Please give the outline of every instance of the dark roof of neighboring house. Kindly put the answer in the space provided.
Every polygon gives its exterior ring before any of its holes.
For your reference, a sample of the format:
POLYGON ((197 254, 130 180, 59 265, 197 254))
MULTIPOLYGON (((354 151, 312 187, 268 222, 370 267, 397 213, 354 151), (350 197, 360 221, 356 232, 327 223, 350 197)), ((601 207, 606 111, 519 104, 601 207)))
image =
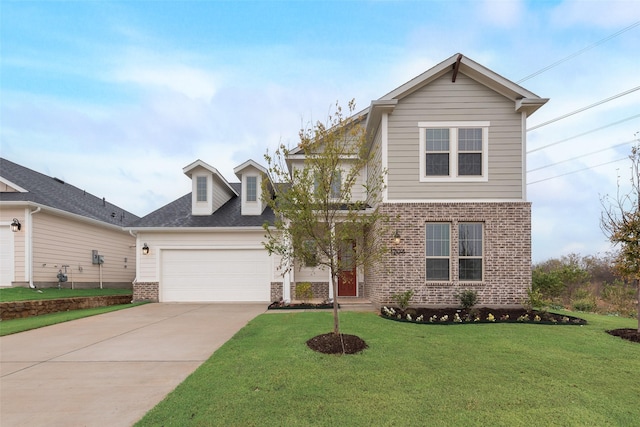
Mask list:
POLYGON ((241 204, 242 196, 240 183, 230 183, 231 187, 240 195, 233 197, 211 215, 197 216, 192 215, 192 194, 189 193, 138 220, 128 225, 132 228, 183 227, 261 227, 265 222, 273 223, 275 217, 272 210, 268 206, 261 215, 241 215, 241 204))
POLYGON ((51 177, 14 163, 4 158, 0 158, 0 176, 6 180, 22 188, 28 192, 0 192, 0 202, 31 202, 35 204, 49 207, 113 225, 123 226, 138 219, 139 217, 103 199, 99 198, 57 178, 51 177))

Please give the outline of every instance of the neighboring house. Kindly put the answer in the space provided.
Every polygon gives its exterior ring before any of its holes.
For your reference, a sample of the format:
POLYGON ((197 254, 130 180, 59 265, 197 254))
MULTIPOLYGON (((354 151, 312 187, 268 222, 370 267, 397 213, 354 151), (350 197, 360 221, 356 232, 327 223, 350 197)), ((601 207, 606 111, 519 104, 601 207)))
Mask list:
MULTIPOLYGON (((370 104, 359 116, 370 137, 375 156, 361 178, 362 183, 386 170, 386 186, 380 202, 374 206, 394 219, 393 234, 385 237, 391 250, 384 261, 363 269, 343 272, 336 296, 363 298, 378 304, 390 304, 392 295, 410 289, 414 291, 413 304, 456 304, 456 294, 465 289, 477 290, 480 303, 488 305, 520 304, 531 285, 531 205, 526 198, 526 119, 547 101, 460 54, 456 54, 370 104)), ((312 282, 315 297, 332 299, 329 272, 312 266, 297 266, 285 274, 277 270, 278 260, 269 258, 262 245, 264 233, 261 227, 264 222, 273 220, 273 213, 261 203, 260 182, 268 171, 251 160, 234 169, 241 183, 231 185, 212 167, 200 160, 184 168, 184 173, 192 179, 192 192, 134 223, 130 229, 136 234, 139 252, 146 242, 149 253, 138 258, 134 298, 167 301, 262 301, 292 298, 297 282, 312 282)), ((303 163, 306 154, 297 148, 287 160, 290 168, 303 163)), ((348 256, 356 242, 344 242, 342 252, 348 256)), ((368 195, 359 186, 353 197, 368 200, 368 195)))
POLYGON ((43 287, 58 286, 58 273, 66 274, 65 287, 73 286, 78 288, 99 287, 121 287, 130 288, 135 277, 136 254, 135 249, 135 238, 122 226, 139 218, 123 209, 59 179, 47 176, 2 158, 0 162, 0 286, 32 286, 43 287))

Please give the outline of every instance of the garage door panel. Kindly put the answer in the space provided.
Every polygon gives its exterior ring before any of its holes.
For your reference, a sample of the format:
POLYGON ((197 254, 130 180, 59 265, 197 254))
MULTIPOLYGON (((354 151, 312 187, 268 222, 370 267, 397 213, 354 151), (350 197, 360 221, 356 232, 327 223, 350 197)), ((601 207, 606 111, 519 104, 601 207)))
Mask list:
POLYGON ((162 254, 161 291, 160 297, 162 301, 180 301, 184 302, 201 301, 269 301, 270 293, 271 261, 266 251, 260 249, 252 250, 240 249, 238 250, 164 250, 162 254))

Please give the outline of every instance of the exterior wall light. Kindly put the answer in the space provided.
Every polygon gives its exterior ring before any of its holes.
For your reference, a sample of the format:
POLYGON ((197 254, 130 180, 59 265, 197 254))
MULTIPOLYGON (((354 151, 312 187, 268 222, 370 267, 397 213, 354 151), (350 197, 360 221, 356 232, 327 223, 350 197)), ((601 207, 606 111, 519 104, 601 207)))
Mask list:
POLYGON ((145 243, 144 242, 142 249, 142 254, 144 255, 148 255, 149 253, 149 248, 147 244, 145 243))
POLYGON ((401 238, 399 233, 396 229, 394 236, 393 235, 395 244, 399 244, 401 240, 401 238))
POLYGON ((10 228, 12 232, 17 232, 21 230, 21 224, 17 218, 13 218, 13 222, 10 224, 10 228))

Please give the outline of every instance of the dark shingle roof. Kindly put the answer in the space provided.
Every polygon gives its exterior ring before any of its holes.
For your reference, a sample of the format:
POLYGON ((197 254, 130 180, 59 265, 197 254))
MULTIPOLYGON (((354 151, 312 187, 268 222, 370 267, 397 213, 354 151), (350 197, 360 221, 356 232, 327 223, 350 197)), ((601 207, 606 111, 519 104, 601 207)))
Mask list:
POLYGON ((15 192, 0 192, 0 201, 31 202, 40 205, 46 206, 106 223, 119 226, 124 226, 133 221, 139 219, 139 217, 115 205, 82 190, 59 179, 48 176, 12 162, 0 157, 0 176, 5 179, 28 191, 27 193, 15 192))
POLYGON ((274 214, 270 208, 266 208, 262 215, 241 216, 241 204, 242 196, 240 183, 231 183, 232 188, 240 195, 233 197, 226 203, 211 215, 197 216, 192 215, 192 195, 189 193, 138 220, 130 224, 131 228, 164 227, 243 227, 262 226, 265 222, 274 223, 274 214))

